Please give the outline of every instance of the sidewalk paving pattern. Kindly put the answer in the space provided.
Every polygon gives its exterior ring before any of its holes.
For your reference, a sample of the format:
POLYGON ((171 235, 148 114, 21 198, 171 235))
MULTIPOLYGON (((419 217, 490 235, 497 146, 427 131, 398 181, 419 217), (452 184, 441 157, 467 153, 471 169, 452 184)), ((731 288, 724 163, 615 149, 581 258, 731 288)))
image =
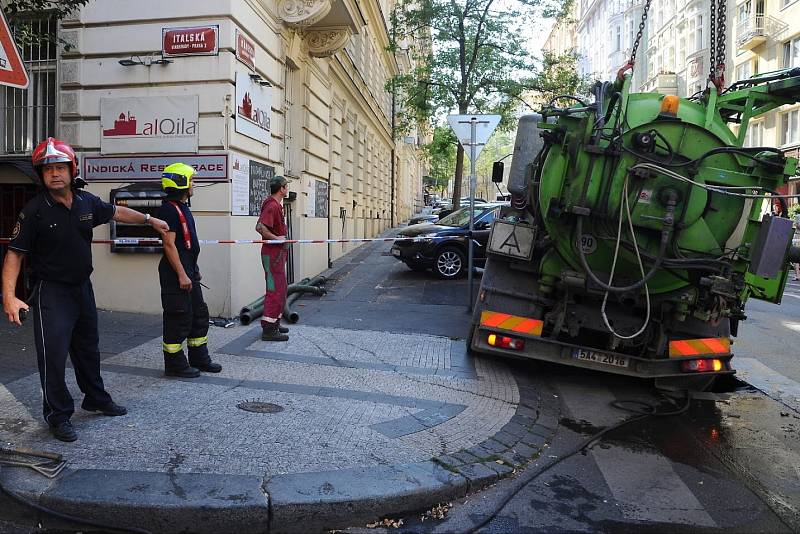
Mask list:
MULTIPOLYGON (((0 440, 9 445, 60 453, 69 461, 66 471, 52 483, 23 468, 3 468, 0 477, 4 485, 35 501, 60 511, 103 520, 113 525, 133 525, 161 532, 263 531, 304 531, 345 526, 385 515, 422 509, 481 488, 538 454, 556 427, 558 406, 543 384, 518 383, 503 362, 467 356, 465 341, 434 335, 300 325, 292 327, 289 343, 261 342, 259 327, 214 328, 209 336, 212 358, 225 366, 221 374, 186 380, 165 378, 159 337, 103 360, 105 384, 116 400, 130 409, 126 417, 109 418, 77 410, 73 418, 80 440, 67 445, 52 439, 39 414, 41 398, 37 374, 27 375, 0 386, 0 440), (274 413, 252 413, 236 406, 248 401, 273 405, 274 413)), ((69 369, 68 385, 80 404, 80 392, 69 369)), ((58 524, 42 516, 36 520, 50 526, 58 524)))

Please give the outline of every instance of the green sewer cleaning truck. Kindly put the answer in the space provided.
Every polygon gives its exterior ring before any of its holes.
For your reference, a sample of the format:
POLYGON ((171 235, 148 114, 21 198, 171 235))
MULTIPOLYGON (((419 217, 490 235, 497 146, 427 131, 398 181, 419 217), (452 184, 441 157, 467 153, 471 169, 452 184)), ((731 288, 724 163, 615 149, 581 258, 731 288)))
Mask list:
POLYGON ((791 261, 800 261, 798 247, 792 247, 793 223, 786 217, 771 216, 766 208, 777 199, 785 208, 787 197, 778 193, 797 170, 797 161, 773 147, 743 147, 749 120, 775 108, 800 101, 800 67, 764 74, 737 82, 721 93, 713 87, 692 98, 630 92, 630 75, 594 85, 592 98, 558 97, 536 114, 520 119, 508 184, 512 202, 494 223, 487 248, 488 258, 472 316, 471 349, 476 352, 541 360, 638 377, 654 378, 659 388, 705 390, 719 375, 734 374, 732 346, 749 297, 780 304, 791 261))

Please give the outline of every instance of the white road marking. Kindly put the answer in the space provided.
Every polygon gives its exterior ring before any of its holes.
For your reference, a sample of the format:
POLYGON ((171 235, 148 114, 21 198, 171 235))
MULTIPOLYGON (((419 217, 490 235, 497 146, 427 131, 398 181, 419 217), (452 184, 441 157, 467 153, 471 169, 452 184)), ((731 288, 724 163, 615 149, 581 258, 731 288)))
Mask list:
POLYGON ((606 449, 594 447, 592 454, 608 485, 626 517, 633 520, 716 527, 715 522, 689 488, 675 472, 669 460, 660 455, 647 452, 634 452, 616 446, 606 449))
MULTIPOLYGON (((716 523, 693 493, 674 470, 669 460, 659 454, 633 451, 617 446, 606 448, 595 446, 590 453, 604 477, 611 492, 625 517, 632 520, 684 524, 715 527, 716 523)), ((561 382, 558 387, 564 401, 575 420, 585 420, 596 426, 610 426, 628 417, 606 407, 616 399, 609 389, 595 385, 588 386, 561 382)))
POLYGON ((754 358, 737 357, 733 360, 733 364, 737 371, 738 377, 762 391, 770 397, 783 403, 800 413, 800 384, 793 380, 775 371, 754 358))

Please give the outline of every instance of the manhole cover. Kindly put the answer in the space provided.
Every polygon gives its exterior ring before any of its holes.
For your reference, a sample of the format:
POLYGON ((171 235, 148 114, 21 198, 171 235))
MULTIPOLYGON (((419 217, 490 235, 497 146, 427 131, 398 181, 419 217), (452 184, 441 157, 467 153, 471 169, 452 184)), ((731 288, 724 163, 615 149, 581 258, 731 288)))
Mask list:
POLYGON ((285 410, 281 405, 254 400, 249 401, 244 401, 237 404, 237 407, 242 410, 255 413, 277 413, 285 410))

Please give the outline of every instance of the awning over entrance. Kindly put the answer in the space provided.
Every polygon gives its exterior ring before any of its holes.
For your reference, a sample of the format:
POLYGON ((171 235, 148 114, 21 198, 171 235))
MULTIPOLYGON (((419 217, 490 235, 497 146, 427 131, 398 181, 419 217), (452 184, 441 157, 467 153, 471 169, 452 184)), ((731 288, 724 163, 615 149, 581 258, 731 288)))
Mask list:
POLYGON ((17 156, 0 156, 0 174, 9 167, 13 168, 21 172, 27 176, 33 181, 36 181, 37 175, 33 168, 30 156, 28 155, 21 155, 17 156))

